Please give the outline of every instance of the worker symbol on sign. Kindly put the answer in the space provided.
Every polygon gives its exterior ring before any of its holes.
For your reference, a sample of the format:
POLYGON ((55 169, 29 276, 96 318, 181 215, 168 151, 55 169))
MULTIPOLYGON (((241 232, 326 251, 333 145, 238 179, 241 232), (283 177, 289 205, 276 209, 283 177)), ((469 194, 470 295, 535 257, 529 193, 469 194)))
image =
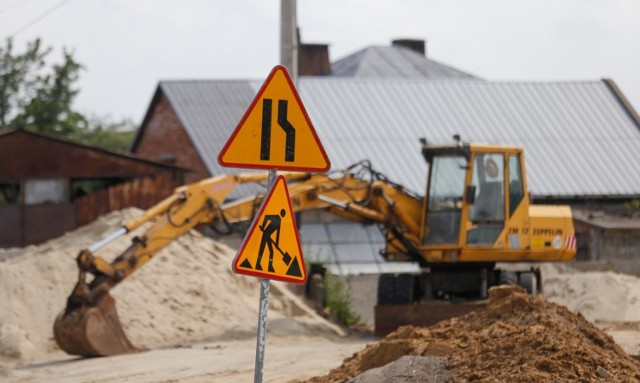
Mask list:
POLYGON ((281 218, 286 216, 286 211, 282 208, 279 215, 266 215, 263 220, 263 221, 259 228, 263 232, 261 239, 255 270, 262 270, 261 262, 264 254, 264 251, 268 249, 269 254, 268 272, 275 272, 273 266, 274 246, 283 256, 283 260, 287 265, 291 262, 291 258, 288 253, 283 252, 278 246, 279 238, 280 234, 281 218), (275 239, 273 238, 275 234, 275 239))
POLYGON ((296 283, 304 283, 306 279, 306 273, 298 236, 297 228, 295 223, 288 192, 284 177, 279 176, 269 194, 264 201, 234 261, 233 268, 234 272, 238 273, 296 283))

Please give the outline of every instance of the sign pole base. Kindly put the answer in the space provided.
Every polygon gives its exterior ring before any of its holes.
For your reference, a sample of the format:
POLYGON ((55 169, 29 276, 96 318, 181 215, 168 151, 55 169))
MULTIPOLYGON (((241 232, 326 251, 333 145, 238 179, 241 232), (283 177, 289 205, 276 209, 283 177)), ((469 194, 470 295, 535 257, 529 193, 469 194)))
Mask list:
POLYGON ((260 302, 257 339, 256 354, 254 378, 254 383, 263 383, 263 373, 266 342, 267 320, 269 289, 270 288, 269 279, 265 278, 262 278, 260 284, 260 302))

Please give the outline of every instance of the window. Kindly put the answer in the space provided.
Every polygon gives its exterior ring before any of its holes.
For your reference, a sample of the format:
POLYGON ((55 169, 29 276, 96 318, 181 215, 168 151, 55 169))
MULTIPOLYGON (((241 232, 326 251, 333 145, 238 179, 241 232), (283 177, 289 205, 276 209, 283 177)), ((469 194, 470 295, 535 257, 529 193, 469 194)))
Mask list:
POLYGON ((509 215, 511 216, 524 197, 524 193, 523 182, 521 174, 521 165, 520 156, 514 155, 510 155, 509 158, 509 215))
POLYGON ((65 179, 34 179, 25 181, 25 204, 29 205, 45 203, 49 202, 54 203, 64 203, 69 201, 69 181, 65 179))
POLYGON ((483 221, 504 221, 504 154, 490 154, 478 154, 475 158, 472 180, 472 185, 475 186, 476 194, 474 203, 469 212, 469 219, 474 222, 483 221))
POLYGON ((431 164, 428 197, 428 209, 423 243, 431 245, 442 244, 458 244, 461 213, 467 167, 467 159, 461 156, 435 156, 431 164))
POLYGON ((472 245, 485 245, 494 243, 497 239, 504 226, 505 211, 504 182, 504 155, 499 153, 489 153, 485 154, 477 154, 473 163, 472 184, 475 187, 476 193, 474 202, 469 211, 469 219, 476 225, 467 231, 467 244, 472 245))
POLYGON ((429 197, 428 206, 430 212, 455 209, 460 209, 464 191, 465 178, 467 166, 465 158, 457 156, 444 156, 440 157, 435 157, 432 163, 430 173, 429 197))

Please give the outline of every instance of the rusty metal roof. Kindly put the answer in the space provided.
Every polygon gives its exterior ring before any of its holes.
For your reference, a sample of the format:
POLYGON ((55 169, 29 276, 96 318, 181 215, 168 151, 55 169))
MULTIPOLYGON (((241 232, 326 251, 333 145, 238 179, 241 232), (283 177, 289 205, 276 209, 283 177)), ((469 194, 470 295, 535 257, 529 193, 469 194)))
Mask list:
POLYGON ((0 181, 12 181, 29 178, 76 178, 80 179, 99 178, 134 178, 165 173, 178 174, 186 173, 190 170, 168 164, 152 161, 131 155, 115 152, 43 134, 21 129, 0 130, 0 181))
MULTIPOLYGON (((423 137, 433 143, 450 143, 454 134, 460 134, 464 141, 521 146, 525 149, 529 188, 535 196, 551 198, 579 198, 640 197, 640 124, 634 111, 624 106, 624 98, 612 83, 604 80, 548 82, 497 82, 466 80, 435 81, 418 78, 396 78, 392 79, 329 77, 299 78, 298 91, 332 164, 333 169, 344 167, 363 159, 369 159, 375 168, 393 180, 420 194, 424 192, 426 165, 420 153, 419 138, 423 137)), ((239 169, 222 168, 217 162, 217 156, 264 81, 224 81, 205 81, 162 81, 159 86, 170 102, 212 174, 235 172, 239 169)))

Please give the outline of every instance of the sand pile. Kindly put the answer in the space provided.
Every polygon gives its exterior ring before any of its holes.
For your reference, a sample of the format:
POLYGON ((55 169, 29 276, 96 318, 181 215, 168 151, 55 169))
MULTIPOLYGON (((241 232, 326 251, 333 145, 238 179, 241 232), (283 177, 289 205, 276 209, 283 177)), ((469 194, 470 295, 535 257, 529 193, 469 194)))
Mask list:
MULTIPOLYGON (((112 290, 124 330, 135 345, 156 348, 199 339, 224 339, 256 336, 259 300, 259 279, 234 274, 230 269, 236 251, 193 232, 178 239, 128 279, 112 290)), ((15 364, 66 357, 53 340, 52 327, 56 316, 64 307, 66 299, 77 279, 76 255, 79 251, 119 227, 122 221, 143 214, 140 209, 127 209, 120 212, 114 212, 84 227, 41 245, 11 250, 12 256, 0 262, 0 362, 15 364)), ((284 284, 271 283, 268 332, 273 333, 283 332, 287 334, 321 334, 334 333, 340 330, 319 316, 288 290, 284 284)), ((142 229, 118 240, 96 254, 110 261, 130 245, 131 236, 142 233, 142 229)))
POLYGON ((528 296, 522 288, 509 286, 491 288, 487 309, 442 322, 430 328, 402 327, 382 340, 369 346, 345 360, 343 364, 325 376, 311 379, 308 383, 344 382, 368 370, 386 365, 405 355, 445 357, 454 382, 489 382, 504 381, 535 382, 599 382, 614 381, 623 382, 640 381, 640 365, 630 357, 607 335, 598 329, 579 314, 574 314, 562 306, 549 302, 539 296, 528 296))
POLYGON ((640 322, 640 277, 612 272, 580 272, 573 269, 569 265, 553 264, 545 264, 542 269, 544 294, 547 300, 567 307, 570 311, 582 314, 587 319, 592 322, 610 321, 625 322, 640 322))

